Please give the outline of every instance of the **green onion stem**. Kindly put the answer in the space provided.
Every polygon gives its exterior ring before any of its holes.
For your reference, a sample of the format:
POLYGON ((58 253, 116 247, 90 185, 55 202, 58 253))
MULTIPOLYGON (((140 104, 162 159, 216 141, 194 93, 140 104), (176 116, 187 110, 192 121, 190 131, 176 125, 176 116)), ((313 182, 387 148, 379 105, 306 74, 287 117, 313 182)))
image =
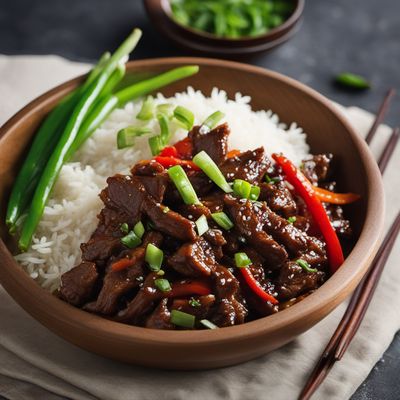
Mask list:
POLYGON ((184 170, 179 164, 168 169, 168 174, 170 178, 173 182, 178 190, 185 204, 201 204, 194 189, 184 170))

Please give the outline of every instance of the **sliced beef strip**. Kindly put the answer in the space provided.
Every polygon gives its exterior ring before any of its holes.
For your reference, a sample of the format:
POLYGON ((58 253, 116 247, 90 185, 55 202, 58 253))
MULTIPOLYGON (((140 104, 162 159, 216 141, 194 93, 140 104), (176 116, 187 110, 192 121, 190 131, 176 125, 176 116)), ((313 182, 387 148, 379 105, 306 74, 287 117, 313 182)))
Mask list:
POLYGON ((264 148, 260 147, 252 151, 247 151, 226 160, 220 165, 220 169, 227 180, 232 181, 235 179, 240 179, 245 180, 253 184, 259 183, 271 166, 270 161, 265 156, 264 148))
POLYGON ((221 265, 216 265, 215 269, 212 275, 212 280, 214 288, 213 293, 215 293, 216 299, 216 304, 213 310, 210 318, 213 323, 220 327, 230 326, 244 323, 247 313, 247 309, 241 301, 239 281, 236 278, 227 268, 221 265))
POLYGON ((223 211, 224 205, 224 199, 225 193, 221 191, 218 191, 202 197, 201 200, 202 204, 207 207, 210 211, 212 213, 220 212, 223 211))
POLYGON ((165 173, 165 169, 161 164, 154 160, 146 160, 138 163, 132 167, 131 172, 132 175, 143 176, 156 176, 165 173))
POLYGON ((211 130, 208 131, 201 126, 194 126, 190 132, 189 131, 189 136, 192 142, 193 146, 193 154, 195 155, 201 151, 205 151, 213 160, 216 164, 220 164, 226 157, 228 145, 227 143, 230 132, 229 128, 227 123, 224 123, 211 130))
POLYGON ((174 325, 170 321, 170 316, 171 318, 170 312, 167 305, 169 299, 165 298, 160 301, 160 302, 156 308, 146 320, 145 325, 146 328, 157 329, 164 329, 169 330, 174 329, 174 325))
POLYGON ((322 284, 324 277, 324 273, 319 271, 310 273, 306 271, 294 262, 287 262, 281 269, 277 280, 277 284, 276 288, 278 293, 279 300, 287 300, 298 296, 311 290, 317 289, 322 284))
POLYGON ((144 211, 150 219, 156 230, 158 230, 166 234, 184 241, 192 241, 196 239, 197 235, 194 229, 194 223, 181 215, 171 210, 165 209, 167 208, 148 196, 143 203, 143 209, 144 211))
POLYGON ((311 181, 313 185, 318 185, 319 182, 325 181, 328 175, 330 165, 332 158, 332 154, 322 154, 318 155, 314 155, 307 159, 303 160, 301 167, 301 169, 305 176, 311 181))
POLYGON ((137 177, 145 189, 148 194, 153 197, 156 202, 161 203, 163 202, 163 200, 167 185, 169 184, 169 178, 165 175, 159 175, 155 176, 139 176, 137 177))
POLYGON ((63 274, 61 278, 60 295, 67 302, 75 306, 80 306, 91 299, 95 293, 96 284, 98 279, 98 272, 95 263, 91 262, 85 262, 85 261, 63 274))
POLYGON ((259 201, 266 201, 269 207, 275 212, 287 218, 291 216, 296 215, 297 209, 296 203, 293 198, 289 190, 283 182, 276 183, 260 183, 260 192, 259 201))
POLYGON ((194 205, 181 204, 177 210, 177 212, 186 218, 192 221, 195 221, 203 215, 204 215, 208 218, 211 217, 211 212, 206 206, 202 205, 194 205))
POLYGON ((113 271, 111 266, 117 259, 111 261, 103 281, 103 285, 96 301, 88 304, 84 308, 88 311, 108 315, 114 315, 117 311, 118 303, 121 297, 125 295, 130 291, 140 286, 144 279, 144 277, 147 272, 144 267, 144 263, 146 247, 150 243, 158 247, 161 245, 163 238, 159 232, 151 231, 144 236, 143 244, 134 249, 123 252, 118 259, 127 258, 132 260, 132 266, 119 271, 113 271))
POLYGON ((216 262, 213 250, 211 246, 203 237, 199 237, 194 242, 185 244, 178 249, 178 251, 168 258, 167 262, 169 266, 180 274, 190 277, 195 277, 210 276, 214 268, 216 262))
POLYGON ((191 298, 193 299, 174 299, 171 306, 171 310, 178 310, 195 316, 197 320, 208 319, 210 311, 215 302, 215 296, 211 294, 207 295, 196 297, 191 298))
POLYGON ((230 215, 234 223, 236 230, 247 239, 248 243, 264 257, 266 261, 271 268, 278 268, 287 258, 287 251, 281 246, 268 234, 263 230, 265 222, 264 214, 267 208, 263 203, 260 208, 250 201, 245 199, 238 199, 230 195, 225 195, 225 203, 228 209, 230 215))

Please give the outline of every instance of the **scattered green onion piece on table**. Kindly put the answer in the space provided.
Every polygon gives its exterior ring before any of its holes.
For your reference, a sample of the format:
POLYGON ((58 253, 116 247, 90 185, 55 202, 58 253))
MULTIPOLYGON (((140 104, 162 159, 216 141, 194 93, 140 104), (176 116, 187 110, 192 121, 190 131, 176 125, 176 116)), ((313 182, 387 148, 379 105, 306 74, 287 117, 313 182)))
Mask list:
POLYGON ((290 216, 292 217, 288 217, 287 221, 291 224, 294 224, 292 223, 296 222, 297 219, 296 216, 290 216))
POLYGON ((130 126, 120 130, 117 134, 117 148, 120 149, 124 149, 124 148, 133 146, 137 137, 140 136, 152 133, 151 129, 146 127, 142 127, 130 126))
POLYGON ((362 76, 351 73, 340 73, 336 78, 336 82, 342 86, 355 89, 367 89, 371 87, 371 84, 363 77, 362 76))
POLYGON ((244 252, 237 252, 239 253, 235 253, 234 257, 236 266, 239 268, 247 267, 247 266, 251 265, 252 262, 251 261, 247 254, 244 252))
POLYGON ((174 110, 174 117, 180 122, 181 122, 186 129, 189 130, 193 127, 194 121, 194 114, 189 110, 184 107, 180 106, 177 106, 174 110))
POLYGON ((190 297, 189 304, 192 307, 199 307, 201 306, 201 302, 196 299, 192 297, 191 299, 190 297))
POLYGON ((142 222, 140 221, 137 223, 136 223, 133 229, 133 230, 137 237, 142 238, 145 232, 145 228, 142 222))
POLYGON ((129 231, 129 225, 127 223, 123 223, 120 228, 123 233, 127 234, 129 231))
POLYGON ((259 197, 261 190, 259 186, 252 186, 250 192, 249 199, 253 201, 257 201, 259 197))
POLYGON ((204 320, 200 320, 200 323, 204 326, 209 329, 218 329, 218 326, 213 323, 210 321, 206 319, 202 319, 204 320))
POLYGON ((203 150, 193 157, 193 162, 218 186, 227 193, 232 193, 232 188, 227 182, 224 176, 218 167, 208 154, 203 150))
POLYGON ((233 223, 227 215, 223 212, 215 212, 217 213, 212 213, 211 216, 216 223, 221 227, 226 230, 230 230, 234 225, 233 223))
POLYGON ((195 223, 197 228, 198 234, 200 236, 201 236, 206 232, 207 232, 209 228, 206 216, 203 214, 197 219, 195 223))
POLYGON ((132 249, 140 245, 141 243, 141 239, 132 231, 130 231, 127 235, 121 238, 121 242, 126 246, 131 249, 132 249))
POLYGON ((161 278, 159 279, 155 279, 154 283, 157 288, 161 291, 164 292, 168 292, 172 290, 170 283, 167 279, 163 279, 161 278))
POLYGON ((147 245, 145 255, 145 261, 148 263, 150 270, 155 271, 160 271, 164 256, 163 251, 156 246, 151 243, 147 245))
POLYGON ((202 126, 206 126, 207 128, 212 129, 217 126, 220 121, 225 117, 225 114, 220 111, 216 111, 206 118, 202 124, 202 126))
POLYGON ((154 156, 158 155, 160 153, 164 146, 163 147, 162 139, 160 135, 156 135, 158 136, 154 136, 148 139, 148 143, 152 154, 154 156))
POLYGON ((138 114, 136 115, 136 119, 138 119, 143 121, 147 121, 152 119, 154 115, 154 98, 151 96, 149 96, 143 101, 142 106, 138 114))
POLYGON ((200 204, 200 202, 195 191, 184 170, 181 166, 177 165, 168 169, 168 174, 170 178, 173 182, 178 190, 185 204, 200 204))
POLYGON ((195 323, 195 316, 192 315, 178 310, 172 310, 171 313, 170 322, 174 324, 175 325, 186 328, 193 328, 195 323))
POLYGON ((297 259, 299 260, 296 260, 296 263, 307 272, 311 273, 318 272, 318 270, 314 268, 311 268, 309 263, 306 261, 301 259, 297 259))

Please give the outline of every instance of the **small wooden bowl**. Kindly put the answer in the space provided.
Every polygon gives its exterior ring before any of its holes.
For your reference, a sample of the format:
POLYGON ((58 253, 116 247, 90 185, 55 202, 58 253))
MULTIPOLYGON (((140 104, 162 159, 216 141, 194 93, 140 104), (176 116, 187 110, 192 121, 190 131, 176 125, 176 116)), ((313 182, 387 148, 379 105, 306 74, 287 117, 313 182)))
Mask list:
POLYGON ((150 18, 153 23, 160 31, 164 35, 181 47, 191 50, 197 53, 227 57, 237 57, 264 52, 272 49, 284 43, 296 33, 299 27, 304 7, 304 0, 292 0, 295 6, 294 10, 290 17, 282 24, 264 34, 255 37, 229 38, 219 37, 215 35, 185 26, 179 23, 173 18, 169 0, 144 0, 145 7, 150 18))
POLYGON ((163 95, 170 96, 190 85, 209 95, 214 85, 226 90, 231 99, 236 92, 251 95, 253 109, 273 109, 286 124, 295 121, 308 133, 308 140, 313 153, 331 152, 335 155, 337 180, 341 191, 352 191, 362 195, 362 200, 346 210, 355 232, 356 243, 340 269, 322 287, 300 302, 276 314, 241 325, 215 330, 193 331, 160 331, 116 323, 73 307, 55 297, 37 285, 14 260, 4 224, 5 208, 13 181, 29 146, 33 135, 41 121, 60 99, 70 92, 82 81, 83 76, 67 82, 46 93, 29 104, 8 121, 0 130, 0 228, 2 240, 0 240, 0 282, 12 297, 36 319, 55 333, 70 342, 85 349, 117 360, 149 366, 173 369, 201 369, 231 365, 257 357, 283 345, 310 328, 322 319, 349 295, 364 275, 377 249, 383 225, 384 207, 384 195, 381 177, 375 161, 364 141, 358 136, 329 100, 293 79, 261 68, 232 62, 200 58, 164 58, 130 62, 127 68, 128 73, 142 74, 157 73, 175 67, 190 64, 199 64, 200 74, 174 84, 162 90, 163 95))

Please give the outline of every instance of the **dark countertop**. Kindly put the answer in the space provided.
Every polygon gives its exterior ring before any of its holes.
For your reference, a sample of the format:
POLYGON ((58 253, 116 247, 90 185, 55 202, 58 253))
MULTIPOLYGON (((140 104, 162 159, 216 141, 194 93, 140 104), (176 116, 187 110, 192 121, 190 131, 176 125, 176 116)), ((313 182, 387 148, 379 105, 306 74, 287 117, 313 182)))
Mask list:
MULTIPOLYGON (((400 5, 399 0, 337 0, 333 1, 306 0, 304 22, 298 34, 290 41, 274 51, 244 61, 275 70, 299 80, 316 89, 328 97, 345 105, 356 105, 374 112, 389 86, 400 90, 400 27, 399 23, 400 5), (332 79, 338 72, 348 71, 362 74, 372 81, 374 89, 361 93, 344 92, 332 85, 332 79)), ((189 55, 167 41, 151 26, 139 0, 11 0, 2 0, 0 10, 0 54, 57 54, 73 60, 90 61, 96 60, 105 49, 114 49, 134 26, 141 27, 145 34, 135 53, 135 58, 159 57, 189 55)), ((400 366, 400 334, 398 333, 390 347, 362 385, 353 396, 351 400, 398 400, 400 391, 400 381, 397 376, 400 366)), ((387 119, 388 124, 400 124, 400 96, 396 97, 387 119)))

